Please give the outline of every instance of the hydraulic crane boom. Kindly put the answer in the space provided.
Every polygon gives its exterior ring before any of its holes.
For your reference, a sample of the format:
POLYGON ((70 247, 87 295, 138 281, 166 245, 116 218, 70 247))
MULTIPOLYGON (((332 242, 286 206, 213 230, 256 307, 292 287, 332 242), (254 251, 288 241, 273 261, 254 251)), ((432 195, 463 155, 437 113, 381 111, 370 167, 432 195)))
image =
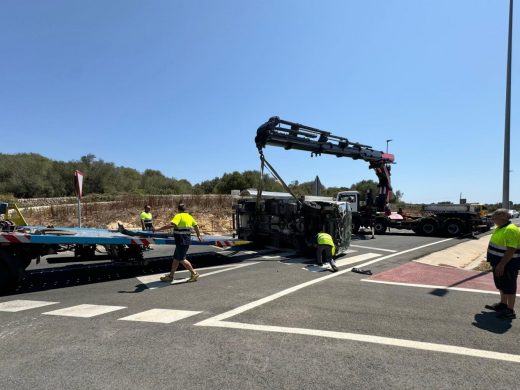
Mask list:
POLYGON ((311 156, 318 156, 322 154, 329 154, 338 157, 349 157, 353 159, 360 159, 369 162, 369 168, 374 169, 379 180, 379 194, 376 200, 376 206, 380 211, 389 202, 392 190, 390 176, 391 165, 394 161, 394 155, 380 151, 374 150, 369 146, 349 141, 347 138, 333 135, 330 132, 284 120, 277 117, 272 117, 258 128, 255 140, 259 153, 263 155, 262 149, 269 145, 282 147, 286 149, 293 149, 311 152, 311 156))

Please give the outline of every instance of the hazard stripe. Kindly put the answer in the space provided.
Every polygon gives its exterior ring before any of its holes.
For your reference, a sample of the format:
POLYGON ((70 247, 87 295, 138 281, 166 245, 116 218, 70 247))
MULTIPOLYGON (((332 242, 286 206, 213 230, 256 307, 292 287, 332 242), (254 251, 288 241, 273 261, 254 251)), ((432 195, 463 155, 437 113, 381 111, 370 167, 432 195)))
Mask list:
POLYGON ((231 241, 223 240, 225 241, 215 241, 214 246, 221 247, 219 248, 232 246, 235 244, 231 241))
POLYGON ((154 243, 154 240, 148 239, 131 239, 130 245, 144 245, 146 246, 154 243))
POLYGON ((28 235, 18 234, 0 234, 0 242, 15 243, 29 243, 31 238, 32 237, 28 235))

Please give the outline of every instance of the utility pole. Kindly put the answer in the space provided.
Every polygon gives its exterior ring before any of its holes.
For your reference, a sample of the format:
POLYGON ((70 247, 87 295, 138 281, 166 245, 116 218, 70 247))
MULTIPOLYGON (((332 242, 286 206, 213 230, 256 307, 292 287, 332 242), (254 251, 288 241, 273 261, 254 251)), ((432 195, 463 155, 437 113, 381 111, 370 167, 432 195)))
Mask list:
POLYGON ((510 116, 511 94, 511 73, 512 51, 512 34, 513 12, 513 0, 510 0, 509 15, 508 45, 507 64, 506 98, 505 119, 504 144, 504 156, 503 179, 503 192, 502 207, 508 209, 510 208, 509 199, 509 190, 510 168, 510 116))

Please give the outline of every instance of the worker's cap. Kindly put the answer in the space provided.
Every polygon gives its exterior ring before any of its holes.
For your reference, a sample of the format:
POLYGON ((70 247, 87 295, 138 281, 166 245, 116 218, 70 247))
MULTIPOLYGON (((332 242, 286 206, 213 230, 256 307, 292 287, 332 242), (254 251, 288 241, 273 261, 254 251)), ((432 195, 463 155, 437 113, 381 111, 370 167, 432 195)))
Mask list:
POLYGON ((178 208, 179 211, 185 211, 186 207, 185 208, 185 204, 181 203, 179 203, 177 208, 178 208))

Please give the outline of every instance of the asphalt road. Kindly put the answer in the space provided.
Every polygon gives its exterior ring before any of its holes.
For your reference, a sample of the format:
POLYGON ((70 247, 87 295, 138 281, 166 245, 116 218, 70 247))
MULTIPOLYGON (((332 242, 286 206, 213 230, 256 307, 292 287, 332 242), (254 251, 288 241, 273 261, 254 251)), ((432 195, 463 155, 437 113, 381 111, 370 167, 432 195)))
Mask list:
MULTIPOLYGON (((353 241, 350 254, 339 260, 340 272, 334 273, 314 265, 311 260, 280 253, 240 254, 219 259, 212 256, 193 256, 202 276, 198 282, 167 285, 157 281, 158 275, 168 269, 168 261, 160 261, 147 267, 124 267, 101 263, 70 266, 61 264, 51 269, 33 266, 29 280, 14 294, 0 297, 0 389, 141 389, 146 388, 173 389, 345 389, 354 388, 437 389, 441 388, 502 389, 517 388, 520 351, 518 323, 500 320, 482 310, 485 303, 496 302, 496 295, 455 290, 441 295, 427 288, 363 282, 367 275, 350 272, 350 267, 358 266, 376 273, 390 269, 426 254, 457 244, 462 240, 422 237, 404 233, 393 232, 372 240, 360 235, 353 241)), ((146 256, 164 256, 173 248, 157 248, 146 256)), ((187 277, 186 271, 178 273, 177 278, 187 277)))

